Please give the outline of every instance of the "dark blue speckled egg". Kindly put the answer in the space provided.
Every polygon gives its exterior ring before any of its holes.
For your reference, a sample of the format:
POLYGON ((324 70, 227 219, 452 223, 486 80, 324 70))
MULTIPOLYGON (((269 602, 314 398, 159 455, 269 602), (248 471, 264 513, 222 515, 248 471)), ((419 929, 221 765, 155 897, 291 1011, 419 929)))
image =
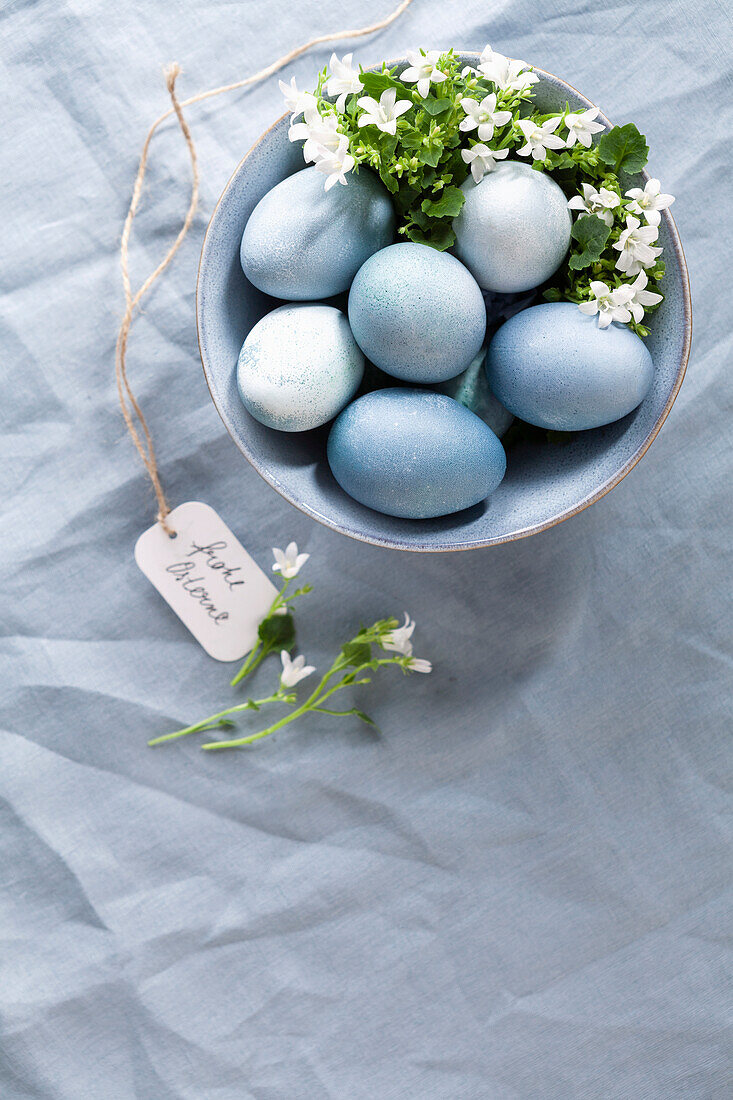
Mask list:
POLYGON ((491 341, 486 359, 486 370, 490 387, 500 402, 522 420, 543 428, 567 431, 590 429, 618 420, 640 405, 651 386, 655 365, 642 339, 626 326, 613 324, 604 329, 599 328, 596 317, 584 315, 573 302, 538 304, 518 313, 502 325, 491 341))
POLYGON ((468 270, 453 256, 421 244, 403 243, 390 246, 371 256, 358 271, 351 288, 348 307, 349 321, 356 340, 369 360, 391 376, 414 383, 437 383, 456 376, 466 369, 481 348, 486 328, 486 312, 480 288, 468 270))
POLYGON ((356 175, 350 175, 346 187, 338 184, 325 192, 325 176, 311 167, 292 174, 272 188, 257 204, 247 222, 241 242, 240 259, 245 276, 255 287, 272 296, 288 300, 312 300, 331 297, 348 289, 358 269, 370 255, 389 244, 395 236, 395 216, 389 194, 375 174, 365 169, 356 175))
POLYGON ((372 392, 351 403, 335 421, 328 439, 328 459, 335 479, 348 494, 368 507, 388 515, 405 518, 424 519, 450 514, 479 503, 500 484, 506 469, 506 454, 497 436, 479 417, 451 398, 439 393, 405 388, 392 388, 372 392))

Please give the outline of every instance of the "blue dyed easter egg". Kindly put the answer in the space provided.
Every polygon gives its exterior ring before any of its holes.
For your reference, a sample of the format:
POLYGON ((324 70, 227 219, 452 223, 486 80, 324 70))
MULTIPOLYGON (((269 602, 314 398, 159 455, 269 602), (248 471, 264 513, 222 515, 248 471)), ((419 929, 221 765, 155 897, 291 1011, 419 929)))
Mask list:
POLYGON ((616 324, 600 329, 596 317, 584 315, 575 304, 563 302, 537 305, 518 313, 498 329, 490 344, 486 359, 486 372, 491 389, 505 407, 528 423, 549 429, 572 431, 597 427, 620 419, 639 405, 651 387, 654 370, 651 356, 643 341, 629 328, 616 324))
POLYGON ((294 173, 276 185, 258 203, 247 222, 241 242, 240 259, 245 276, 257 288, 272 296, 289 300, 311 300, 330 297, 347 290, 359 268, 368 257, 391 242, 395 233, 395 216, 389 194, 376 175, 366 169, 349 176, 347 186, 336 184, 327 193, 324 189, 325 176, 310 167, 294 173))
POLYGON ((385 248, 371 256, 358 271, 351 288, 348 305, 349 320, 355 337, 368 359, 393 377, 411 382, 434 383, 453 377, 465 370, 482 346, 486 325, 486 312, 480 289, 470 273, 454 256, 417 243, 399 243, 385 248))
POLYGON ((503 446, 488 426, 473 413, 444 394, 405 388, 390 388, 369 393, 357 399, 340 414, 331 429, 328 442, 328 460, 335 478, 349 495, 372 509, 392 516, 421 519, 451 514, 478 503, 491 493, 502 480, 507 465, 503 446))
POLYGON ((237 369, 237 380, 240 396, 249 413, 262 424, 281 431, 294 432, 310 430, 331 420, 352 398, 360 385, 364 371, 364 358, 351 333, 345 314, 334 307, 321 304, 301 303, 281 306, 265 316, 251 329, 240 352, 237 369))
POLYGON ((457 401, 480 417, 493 431, 501 439, 508 429, 514 419, 514 415, 502 406, 490 389, 485 370, 486 348, 482 348, 466 370, 461 374, 439 385, 439 390, 457 401))
POLYGON ((563 190, 547 173, 536 171, 528 164, 505 160, 477 184, 471 176, 461 185, 466 201, 452 225, 456 235, 455 254, 468 267, 482 289, 507 293, 523 291, 536 287, 549 278, 561 264, 569 248, 572 219, 563 190))

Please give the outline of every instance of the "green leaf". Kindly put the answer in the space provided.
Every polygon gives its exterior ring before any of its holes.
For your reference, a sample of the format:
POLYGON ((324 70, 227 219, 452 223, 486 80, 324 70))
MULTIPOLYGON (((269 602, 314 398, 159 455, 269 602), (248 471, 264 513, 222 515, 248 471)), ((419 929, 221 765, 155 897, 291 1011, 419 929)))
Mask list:
POLYGON ((443 251, 453 246, 456 239, 451 219, 434 219, 427 229, 421 229, 413 224, 409 226, 407 232, 409 239, 417 243, 424 244, 434 248, 439 251, 443 251))
POLYGON ((408 151, 419 152, 423 147, 424 135, 420 130, 415 127, 409 127, 400 133, 400 142, 404 149, 408 151))
POLYGON ((398 142, 397 135, 381 134, 379 140, 379 151, 381 155, 383 165, 394 157, 398 142))
POLYGON ((398 91, 398 99, 408 99, 412 102, 412 95, 408 88, 400 81, 388 73, 380 72, 362 72, 360 76, 362 81, 363 93, 378 100, 383 92, 391 87, 398 91))
POLYGON ((371 660, 371 647, 368 643, 348 642, 342 650, 345 665, 358 666, 367 663, 371 660))
POLYGON ((423 146, 420 152, 420 157, 425 164, 433 168, 437 166, 444 152, 444 145, 440 142, 434 142, 427 146, 423 146))
POLYGON ((421 204, 421 211, 433 217, 454 217, 458 215, 465 201, 465 194, 457 186, 447 186, 436 200, 424 199, 421 204))
POLYGON ((393 175, 389 169, 382 168, 379 173, 380 178, 386 187, 391 193, 396 194, 399 190, 399 180, 393 175))
POLYGON ((645 139, 632 122, 621 127, 615 126, 600 139, 597 148, 598 154, 603 163, 612 167, 616 172, 623 170, 630 174, 640 171, 647 162, 649 150, 645 139))
POLYGON ((441 221, 433 228, 429 244, 441 252, 455 245, 456 237, 450 221, 441 221))
POLYGON ((364 712, 356 708, 354 708, 349 712, 357 717, 363 722, 367 724, 376 729, 378 729, 377 724, 364 712))
POLYGON ((258 629, 259 639, 268 650, 289 650, 295 642, 295 626, 293 616, 289 613, 285 615, 273 615, 263 620, 258 629))
POLYGON ((422 101, 422 106, 427 113, 432 116, 440 114, 452 106, 452 100, 448 98, 434 98, 430 97, 422 101))
POLYGON ((559 152, 549 151, 548 155, 546 159, 547 167, 552 171, 576 171, 578 166, 577 163, 567 151, 559 152))
POLYGON ((568 266, 573 270, 580 270, 590 266, 601 257, 610 234, 611 230, 602 220, 595 215, 588 215, 578 218, 575 222, 571 231, 571 238, 580 246, 580 250, 573 246, 569 259, 568 266))
POLYGON ((563 300, 563 295, 559 288, 555 287, 550 287, 543 292, 543 297, 546 301, 553 302, 558 302, 563 300))

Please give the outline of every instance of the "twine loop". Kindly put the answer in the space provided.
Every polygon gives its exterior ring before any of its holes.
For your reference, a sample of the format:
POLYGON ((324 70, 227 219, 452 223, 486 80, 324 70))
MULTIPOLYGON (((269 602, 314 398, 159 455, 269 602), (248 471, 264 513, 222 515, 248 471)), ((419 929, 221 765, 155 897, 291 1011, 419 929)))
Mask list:
POLYGON ((272 75, 315 46, 340 39, 363 37, 387 27, 404 12, 413 0, 403 0, 385 19, 357 30, 345 30, 316 37, 297 47, 270 65, 245 79, 200 93, 182 101, 176 96, 176 81, 181 71, 177 63, 172 63, 164 69, 165 82, 172 106, 152 124, 144 142, 131 198, 120 241, 120 260, 126 307, 116 340, 115 371, 118 395, 125 424, 150 478, 157 502, 157 521, 171 538, 176 534, 168 521, 170 510, 162 485, 151 434, 141 408, 128 379, 126 360, 130 330, 138 307, 142 299, 170 264, 183 242, 193 222, 198 204, 200 178, 195 144, 182 109, 212 97, 257 83, 272 75), (147 168, 150 145, 157 128, 175 114, 188 149, 192 178, 189 205, 179 233, 160 263, 133 295, 129 273, 129 245, 133 222, 138 210, 147 168))

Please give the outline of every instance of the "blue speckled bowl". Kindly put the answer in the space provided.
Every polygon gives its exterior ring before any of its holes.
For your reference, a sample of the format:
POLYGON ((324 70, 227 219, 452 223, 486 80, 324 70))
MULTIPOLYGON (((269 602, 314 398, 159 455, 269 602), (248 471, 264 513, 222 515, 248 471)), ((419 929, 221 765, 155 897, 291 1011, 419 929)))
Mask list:
MULTIPOLYGON (((260 198, 278 182, 303 166, 301 146, 288 142, 288 115, 284 115, 257 141, 231 177, 212 216, 202 250, 197 291, 197 321, 202 362, 212 398, 228 430, 244 455, 272 487, 305 513, 345 535, 380 546, 415 551, 447 551, 475 549, 537 533, 583 510, 615 486, 644 455, 671 409, 683 379, 691 344, 691 306, 687 270, 676 226, 668 211, 663 211, 659 240, 666 252, 665 301, 652 318, 648 345, 656 368, 651 391, 638 409, 613 425, 580 433, 565 445, 519 443, 510 449, 506 478, 483 504, 438 520, 404 520, 386 516, 359 505, 341 489, 331 474, 326 457, 327 428, 295 435, 274 432, 256 422, 244 409, 236 388, 236 363, 246 334, 265 313, 280 303, 256 291, 245 279, 239 263, 239 247, 246 220, 260 198)), ((543 112, 562 110, 567 99, 573 109, 585 109, 593 105, 567 83, 538 69, 541 80, 536 87, 536 99, 543 112)), ((466 53, 465 63, 477 64, 478 54, 466 53)))

